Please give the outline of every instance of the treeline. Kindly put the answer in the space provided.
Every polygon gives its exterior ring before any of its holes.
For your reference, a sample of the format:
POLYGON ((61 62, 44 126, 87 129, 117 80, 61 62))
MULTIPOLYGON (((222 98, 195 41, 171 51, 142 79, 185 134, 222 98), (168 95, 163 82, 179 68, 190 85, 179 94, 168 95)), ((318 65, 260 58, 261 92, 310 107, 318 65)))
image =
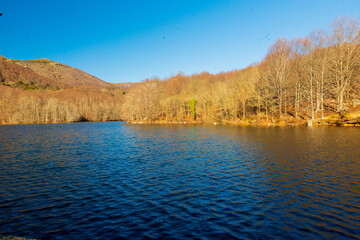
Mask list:
POLYGON ((196 120, 207 121, 237 121, 251 118, 264 119, 275 118, 312 119, 323 118, 331 112, 340 112, 346 109, 353 100, 359 98, 360 58, 360 30, 358 20, 344 17, 334 21, 327 31, 322 30, 313 32, 304 37, 291 40, 279 39, 272 45, 263 61, 242 70, 213 75, 208 73, 186 76, 180 74, 163 81, 157 79, 147 80, 132 87, 125 96, 125 101, 122 107, 123 118, 135 122, 172 121, 196 120))
MULTIPOLYGON (((322 119, 335 112, 341 113, 350 108, 353 101, 360 105, 360 28, 358 20, 344 17, 335 20, 328 30, 315 31, 304 37, 291 40, 279 39, 271 46, 266 56, 261 62, 240 70, 216 74, 203 73, 187 76, 180 74, 165 80, 151 79, 135 84, 128 83, 108 85, 109 87, 70 87, 59 88, 57 84, 62 82, 38 74, 29 68, 18 65, 0 56, 0 124, 37 123, 126 120, 133 122, 173 122, 196 121, 203 122, 254 121, 277 121, 293 119, 322 119)), ((62 79, 60 75, 55 79, 62 79)))
POLYGON ((10 87, 0 86, 0 124, 38 123, 53 123, 66 122, 89 121, 102 121, 121 120, 121 107, 123 96, 116 90, 112 90, 96 88, 83 88, 54 91, 26 91, 10 87))

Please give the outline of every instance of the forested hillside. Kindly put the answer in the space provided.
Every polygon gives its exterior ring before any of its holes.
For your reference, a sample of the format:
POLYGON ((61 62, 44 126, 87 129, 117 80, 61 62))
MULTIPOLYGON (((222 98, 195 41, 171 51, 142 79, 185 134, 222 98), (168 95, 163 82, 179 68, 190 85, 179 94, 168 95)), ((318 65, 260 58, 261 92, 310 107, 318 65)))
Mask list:
POLYGON ((121 85, 115 85, 103 81, 78 69, 62 64, 45 59, 22 61, 0 57, 0 124, 37 123, 50 123, 65 122, 88 121, 100 121, 121 120, 120 111, 124 93, 128 87, 121 85))
POLYGON ((89 88, 78 88, 55 91, 26 91, 19 89, 0 86, 0 123, 5 124, 32 123, 52 123, 67 122, 90 121, 102 121, 121 120, 121 112, 122 94, 123 90, 113 89, 89 88))
POLYGON ((137 83, 112 84, 105 82, 78 69, 45 59, 22 61, 0 57, 0 124, 17 123, 47 123, 60 122, 125 120, 138 123, 159 122, 168 123, 201 122, 261 124, 279 123, 300 124, 312 120, 329 122, 332 118, 351 119, 351 125, 360 124, 360 83, 360 29, 358 20, 344 17, 334 21, 327 30, 314 31, 307 36, 289 40, 280 38, 271 46, 263 60, 244 69, 216 74, 204 73, 188 76, 180 74, 164 80, 152 79, 137 83))
POLYGON ((351 105, 356 105, 360 97, 359 93, 360 63, 360 45, 359 23, 357 19, 351 19, 344 17, 334 21, 327 31, 323 30, 315 31, 304 37, 300 37, 292 40, 278 39, 270 48, 264 59, 259 63, 243 69, 214 75, 207 73, 189 76, 179 74, 163 81, 157 79, 147 80, 132 87, 125 97, 125 101, 122 109, 124 118, 133 122, 178 122, 189 121, 206 122, 210 121, 221 122, 238 122, 242 121, 255 122, 281 121, 285 119, 289 124, 297 120, 322 119, 337 112, 343 116, 347 114, 346 110, 352 110, 356 117, 357 109, 351 105))

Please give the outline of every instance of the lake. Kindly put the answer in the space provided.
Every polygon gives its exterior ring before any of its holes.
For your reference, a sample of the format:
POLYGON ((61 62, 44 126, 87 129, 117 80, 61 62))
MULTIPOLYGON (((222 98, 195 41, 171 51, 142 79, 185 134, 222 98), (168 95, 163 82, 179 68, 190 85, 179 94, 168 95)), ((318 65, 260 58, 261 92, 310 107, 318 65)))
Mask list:
POLYGON ((313 127, 259 127, 192 125, 130 125, 123 122, 85 123, 0 126, 0 234, 45 239, 232 239, 360 239, 360 128, 313 127))

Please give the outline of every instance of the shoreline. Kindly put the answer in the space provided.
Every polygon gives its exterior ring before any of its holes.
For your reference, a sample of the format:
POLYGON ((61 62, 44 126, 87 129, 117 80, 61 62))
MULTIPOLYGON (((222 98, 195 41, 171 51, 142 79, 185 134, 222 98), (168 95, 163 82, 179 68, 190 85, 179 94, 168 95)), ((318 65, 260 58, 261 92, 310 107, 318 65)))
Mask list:
POLYGON ((26 125, 47 124, 62 124, 79 123, 88 123, 105 122, 117 122, 126 121, 124 120, 110 120, 108 121, 80 121, 62 122, 32 122, 14 123, 0 123, 0 126, 20 125, 26 125))
POLYGON ((292 117, 277 118, 273 120, 267 120, 263 117, 258 119, 253 119, 251 118, 243 120, 235 120, 231 121, 227 120, 219 120, 217 121, 184 119, 183 121, 173 120, 164 120, 166 119, 150 121, 149 120, 143 121, 110 120, 108 121, 83 121, 61 122, 32 122, 10 123, 0 123, 0 126, 21 125, 48 124, 80 123, 101 122, 126 122, 126 124, 143 125, 148 125, 152 124, 159 125, 210 125, 219 126, 221 125, 238 126, 270 127, 303 126, 312 127, 325 126, 348 127, 360 127, 360 116, 356 115, 356 117, 343 117, 339 114, 328 116, 323 119, 316 119, 310 120, 300 119, 296 119, 292 117))
POLYGON ((317 118, 313 119, 307 118, 296 118, 291 115, 287 115, 281 118, 274 116, 264 115, 256 116, 254 115, 244 119, 228 120, 207 120, 187 118, 183 118, 182 120, 174 119, 164 119, 149 121, 151 120, 139 121, 127 121, 128 124, 200 124, 223 125, 246 126, 274 127, 285 126, 305 126, 309 127, 326 126, 349 127, 360 127, 360 111, 346 111, 337 113, 330 114, 322 118, 317 118))
POLYGON ((235 126, 242 126, 265 127, 288 127, 286 126, 292 127, 297 126, 316 127, 325 126, 348 127, 360 127, 360 119, 351 119, 347 120, 339 119, 323 119, 305 120, 301 120, 289 121, 285 119, 279 119, 281 120, 271 121, 246 120, 242 121, 221 121, 223 122, 215 121, 196 121, 192 120, 176 121, 166 121, 162 120, 150 121, 127 121, 126 124, 143 125, 149 125, 153 124, 158 125, 213 125, 218 126, 222 125, 235 126))

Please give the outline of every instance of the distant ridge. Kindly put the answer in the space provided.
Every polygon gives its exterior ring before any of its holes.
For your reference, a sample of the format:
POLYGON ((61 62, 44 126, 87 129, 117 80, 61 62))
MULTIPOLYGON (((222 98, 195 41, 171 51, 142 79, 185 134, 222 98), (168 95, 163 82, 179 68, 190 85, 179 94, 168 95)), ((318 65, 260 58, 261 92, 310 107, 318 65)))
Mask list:
POLYGON ((1 56, 0 59, 0 85, 8 86, 14 88, 22 88, 26 90, 44 89, 51 90, 56 90, 70 87, 70 85, 64 83, 38 74, 31 69, 17 64, 14 62, 17 60, 12 60, 1 56))
POLYGON ((51 78, 57 81, 74 87, 83 86, 104 87, 108 87, 113 85, 104 81, 96 77, 76 68, 63 64, 49 60, 45 58, 39 59, 22 61, 16 60, 15 63, 24 67, 26 67, 32 70, 38 74, 46 77, 51 78))
POLYGON ((21 87, 25 89, 59 89, 73 87, 110 87, 114 85, 104 81, 94 76, 76 68, 44 58, 31 60, 20 60, 8 59, 0 55, 0 84, 15 87, 21 87))

